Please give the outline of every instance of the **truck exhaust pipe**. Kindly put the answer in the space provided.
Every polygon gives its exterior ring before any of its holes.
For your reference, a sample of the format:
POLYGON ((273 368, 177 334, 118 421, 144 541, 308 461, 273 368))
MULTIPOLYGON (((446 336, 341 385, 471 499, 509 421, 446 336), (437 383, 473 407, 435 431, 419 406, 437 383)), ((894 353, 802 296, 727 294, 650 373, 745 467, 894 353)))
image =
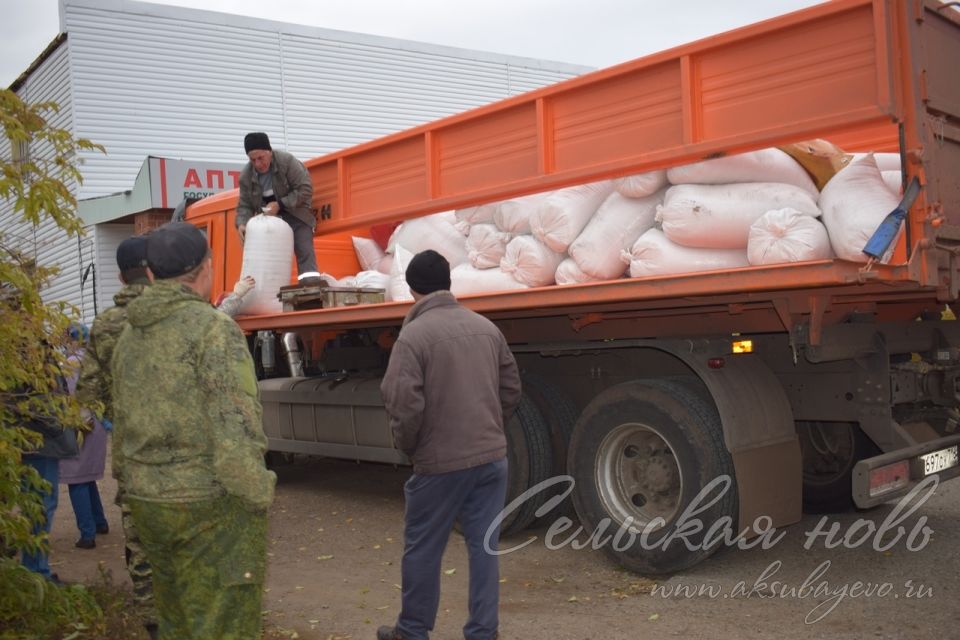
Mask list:
POLYGON ((283 348, 288 362, 291 377, 304 377, 304 373, 303 360, 298 339, 298 335, 294 332, 285 332, 282 337, 283 348))

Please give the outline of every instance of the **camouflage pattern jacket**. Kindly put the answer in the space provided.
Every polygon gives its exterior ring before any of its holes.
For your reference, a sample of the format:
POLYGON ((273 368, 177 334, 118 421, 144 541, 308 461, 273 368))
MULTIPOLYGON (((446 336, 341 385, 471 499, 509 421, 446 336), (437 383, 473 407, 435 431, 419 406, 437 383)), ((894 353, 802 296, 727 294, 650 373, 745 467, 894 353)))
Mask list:
POLYGON ((76 388, 76 395, 82 405, 92 407, 98 400, 105 406, 104 417, 113 421, 112 401, 110 397, 112 380, 109 367, 113 351, 120 334, 127 323, 127 305, 142 293, 147 284, 127 284, 114 297, 115 306, 98 315, 93 322, 90 333, 89 345, 81 362, 80 376, 76 388))
POLYGON ((116 345, 111 363, 114 410, 114 465, 119 465, 129 498, 161 502, 189 502, 209 499, 227 494, 240 498, 241 503, 255 511, 265 510, 273 500, 275 474, 265 468, 263 457, 266 447, 254 367, 243 335, 235 323, 186 286, 173 280, 155 282, 127 306, 128 323, 116 345))

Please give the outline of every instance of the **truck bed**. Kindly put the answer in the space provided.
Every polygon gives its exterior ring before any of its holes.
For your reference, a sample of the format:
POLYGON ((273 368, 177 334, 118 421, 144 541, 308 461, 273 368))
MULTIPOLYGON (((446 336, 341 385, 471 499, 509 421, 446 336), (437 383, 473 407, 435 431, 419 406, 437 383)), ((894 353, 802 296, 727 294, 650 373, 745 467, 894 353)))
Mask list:
MULTIPOLYGON (((808 139, 825 138, 847 150, 900 151, 905 179, 917 178, 924 187, 910 212, 891 265, 865 265, 838 260, 798 263, 495 293, 463 298, 470 307, 501 322, 512 341, 568 335, 571 329, 587 338, 617 338, 621 323, 629 335, 683 335, 692 323, 702 332, 704 315, 714 318, 718 331, 790 330, 800 317, 810 324, 814 342, 821 326, 841 319, 853 311, 876 313, 880 320, 908 318, 957 298, 957 266, 954 252, 960 239, 960 93, 951 61, 960 59, 960 27, 955 10, 933 1, 837 0, 586 75, 306 162, 313 179, 318 238, 366 230, 372 225, 532 193, 808 139)), ((336 328, 396 325, 409 307, 406 302, 240 318, 243 329, 336 328)), ((201 201, 187 215, 196 224, 219 217, 207 230, 227 289, 239 274, 239 244, 231 225, 236 192, 201 201)))

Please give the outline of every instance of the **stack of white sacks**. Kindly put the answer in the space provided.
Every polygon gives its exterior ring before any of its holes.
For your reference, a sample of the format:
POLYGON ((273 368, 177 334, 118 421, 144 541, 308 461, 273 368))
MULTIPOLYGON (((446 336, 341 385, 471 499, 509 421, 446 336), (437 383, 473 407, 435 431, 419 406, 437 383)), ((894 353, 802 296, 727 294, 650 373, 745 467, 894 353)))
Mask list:
POLYGON ((349 281, 352 285, 385 288, 388 300, 412 299, 403 274, 411 257, 422 250, 433 249, 444 255, 452 266, 452 292, 457 295, 648 276, 657 276, 834 258, 864 262, 863 247, 885 216, 897 206, 901 189, 898 154, 868 154, 855 156, 820 192, 806 171, 784 151, 773 148, 622 178, 588 184, 427 216, 402 223, 393 234, 386 253, 371 239, 353 238, 363 271, 349 281))

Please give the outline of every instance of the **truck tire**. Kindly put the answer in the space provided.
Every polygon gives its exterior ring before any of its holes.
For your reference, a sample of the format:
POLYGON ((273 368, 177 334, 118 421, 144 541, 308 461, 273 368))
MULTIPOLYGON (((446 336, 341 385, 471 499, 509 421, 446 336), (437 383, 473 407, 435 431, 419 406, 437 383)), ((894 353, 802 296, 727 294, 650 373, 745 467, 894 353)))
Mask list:
POLYGON ((803 511, 812 514, 845 512, 855 510, 852 494, 852 475, 854 467, 859 460, 879 454, 880 450, 862 431, 856 423, 838 422, 806 422, 798 421, 797 428, 803 463, 803 511))
MULTIPOLYGON (((573 401, 552 383, 541 376, 531 372, 523 372, 522 379, 524 393, 530 397, 544 419, 548 429, 553 463, 550 477, 561 476, 567 474, 567 452, 579 412, 573 401)), ((540 519, 553 521, 557 516, 575 517, 571 498, 569 496, 540 519)), ((567 490, 569 486, 565 483, 551 488, 546 495, 547 498, 567 490)))
MULTIPOLYGON (((508 479, 505 504, 509 505, 513 500, 530 488, 549 478, 552 472, 552 459, 549 429, 540 412, 528 395, 524 392, 517 410, 505 426, 505 433, 507 441, 508 479)), ((536 510, 541 506, 546 498, 543 492, 538 492, 508 514, 501 523, 501 535, 507 535, 524 530, 534 521, 536 510)))
POLYGON ((738 496, 732 459, 724 443, 720 417, 712 402, 677 381, 637 380, 612 387, 599 394, 586 408, 575 426, 568 455, 568 468, 576 483, 573 494, 574 504, 587 533, 592 534, 606 523, 605 535, 614 537, 603 545, 604 550, 627 569, 643 574, 663 574, 685 569, 709 557, 719 547, 719 539, 706 544, 703 534, 712 527, 728 526, 732 537, 737 529, 738 496), (704 524, 699 533, 684 532, 681 515, 706 485, 721 477, 720 489, 728 482, 718 499, 719 487, 701 502, 701 506, 717 498, 695 516, 704 524), (643 529, 657 517, 664 519, 661 527, 654 526, 644 540, 643 529))

